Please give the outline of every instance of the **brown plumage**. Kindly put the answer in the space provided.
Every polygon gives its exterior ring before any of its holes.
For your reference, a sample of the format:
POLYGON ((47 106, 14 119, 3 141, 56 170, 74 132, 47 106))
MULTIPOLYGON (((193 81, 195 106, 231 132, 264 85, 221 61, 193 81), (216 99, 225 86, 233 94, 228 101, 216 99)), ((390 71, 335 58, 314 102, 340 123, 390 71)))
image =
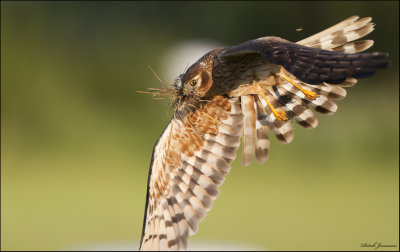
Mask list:
POLYGON ((230 169, 230 163, 235 159, 242 135, 242 165, 249 165, 255 155, 257 162, 264 163, 268 157, 270 144, 268 135, 270 130, 282 144, 291 142, 294 136, 291 119, 307 129, 317 127, 318 121, 312 110, 326 114, 333 114, 337 108, 333 100, 344 98, 347 94, 344 88, 355 84, 358 78, 368 77, 380 69, 388 66, 388 62, 383 60, 387 53, 358 53, 369 48, 374 42, 370 40, 351 42, 370 33, 374 28, 370 18, 360 19, 354 16, 328 29, 301 41, 295 43, 276 37, 265 37, 248 41, 236 46, 219 48, 208 53, 201 58, 176 80, 172 86, 152 90, 155 95, 165 94, 171 96, 174 110, 174 116, 155 144, 149 172, 144 222, 140 250, 178 250, 187 248, 188 237, 197 231, 199 222, 203 219, 219 193, 219 188, 230 169))

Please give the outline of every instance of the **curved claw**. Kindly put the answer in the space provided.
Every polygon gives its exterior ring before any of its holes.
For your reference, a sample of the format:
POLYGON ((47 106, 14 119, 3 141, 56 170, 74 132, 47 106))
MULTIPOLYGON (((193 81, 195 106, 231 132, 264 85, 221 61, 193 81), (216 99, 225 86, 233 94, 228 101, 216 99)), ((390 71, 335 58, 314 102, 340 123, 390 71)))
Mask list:
POLYGON ((308 98, 313 100, 317 98, 319 95, 312 91, 307 90, 303 89, 300 89, 308 98))
POLYGON ((274 112, 275 117, 279 120, 281 121, 285 121, 288 120, 288 116, 287 118, 286 113, 285 111, 276 111, 276 113, 274 112))

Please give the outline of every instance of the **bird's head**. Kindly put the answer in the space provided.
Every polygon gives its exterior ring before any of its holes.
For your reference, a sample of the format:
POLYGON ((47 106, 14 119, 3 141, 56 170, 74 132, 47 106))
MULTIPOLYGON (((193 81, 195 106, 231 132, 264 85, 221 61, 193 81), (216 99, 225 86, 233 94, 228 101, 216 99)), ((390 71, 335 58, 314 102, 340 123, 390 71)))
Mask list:
POLYGON ((212 77, 212 58, 208 53, 188 68, 185 72, 177 77, 175 81, 173 87, 177 90, 177 94, 173 103, 176 110, 183 111, 188 109, 192 110, 198 106, 198 105, 206 95, 208 91, 211 87, 213 82, 212 77))
POLYGON ((178 111, 180 116, 188 112, 193 111, 199 107, 201 103, 207 99, 208 92, 211 88, 213 83, 212 73, 214 57, 216 50, 214 50, 206 54, 191 66, 182 74, 177 77, 172 85, 163 82, 154 72, 151 68, 150 68, 163 85, 161 88, 149 88, 150 92, 142 91, 137 91, 141 93, 149 93, 155 96, 170 96, 175 113, 175 115, 178 111))
POLYGON ((204 97, 212 85, 212 62, 207 53, 205 56, 200 59, 186 70, 185 73, 180 75, 176 80, 174 85, 177 90, 184 96, 189 97, 193 96, 200 97, 204 97))

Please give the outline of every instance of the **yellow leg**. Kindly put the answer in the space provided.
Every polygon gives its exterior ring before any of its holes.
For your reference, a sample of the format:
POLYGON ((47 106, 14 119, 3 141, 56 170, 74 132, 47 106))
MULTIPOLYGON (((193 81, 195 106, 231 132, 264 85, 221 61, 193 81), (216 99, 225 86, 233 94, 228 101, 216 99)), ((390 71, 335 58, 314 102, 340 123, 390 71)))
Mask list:
POLYGON ((269 101, 260 86, 257 87, 259 87, 258 90, 260 92, 258 92, 264 99, 271 110, 275 117, 281 121, 289 120, 288 119, 285 111, 277 111, 274 107, 269 101))
POLYGON ((270 103, 262 89, 262 84, 258 83, 254 84, 240 87, 237 89, 229 93, 230 96, 243 96, 251 94, 254 94, 261 95, 266 102, 269 107, 276 118, 282 121, 288 120, 285 111, 277 111, 271 103, 270 103))
POLYGON ((318 97, 318 96, 315 92, 307 90, 303 88, 293 80, 289 78, 289 77, 284 74, 284 70, 282 66, 281 71, 277 76, 284 79, 296 87, 309 98, 312 99, 314 99, 318 97))

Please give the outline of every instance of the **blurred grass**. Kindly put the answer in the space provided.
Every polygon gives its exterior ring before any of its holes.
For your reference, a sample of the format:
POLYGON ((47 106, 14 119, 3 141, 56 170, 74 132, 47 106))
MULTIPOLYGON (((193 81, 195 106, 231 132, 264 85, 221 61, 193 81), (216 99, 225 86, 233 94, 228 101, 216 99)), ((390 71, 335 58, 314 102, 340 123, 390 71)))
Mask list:
POLYGON ((399 147, 398 30, 398 2, 375 2, 219 2, 215 3, 103 2, 1 2, 1 231, 1 250, 62 250, 77 244, 92 242, 139 240, 141 231, 148 169, 153 144, 169 120, 166 102, 153 100, 135 91, 160 85, 145 65, 150 64, 158 71, 160 59, 174 44, 187 39, 208 38, 231 44, 266 35, 277 35, 295 41, 319 31, 351 15, 372 16, 377 24, 376 31, 367 37, 376 40, 373 50, 389 52, 392 66, 348 90, 348 98, 338 102, 339 110, 334 116, 319 115, 319 126, 311 131, 296 127, 295 141, 285 146, 272 139, 270 158, 266 164, 241 167, 239 153, 212 209, 192 240, 240 241, 273 250, 360 250, 360 243, 377 241, 387 244, 398 244, 399 201, 398 158, 399 147), (303 32, 295 33, 297 26, 303 26, 303 32))

